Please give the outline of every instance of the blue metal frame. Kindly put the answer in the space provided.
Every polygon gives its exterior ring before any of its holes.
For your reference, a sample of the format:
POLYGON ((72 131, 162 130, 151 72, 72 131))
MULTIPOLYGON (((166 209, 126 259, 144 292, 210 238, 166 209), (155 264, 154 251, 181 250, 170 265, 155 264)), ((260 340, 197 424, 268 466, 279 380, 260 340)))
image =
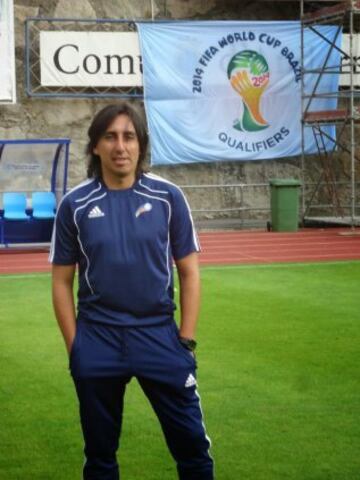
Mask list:
MULTIPOLYGON (((64 167, 63 190, 62 194, 66 194, 67 184, 67 178, 69 155, 69 148, 71 140, 68 138, 54 138, 52 139, 32 139, 10 140, 4 140, 0 139, 0 159, 6 145, 20 145, 57 144, 56 152, 52 161, 53 165, 50 182, 50 187, 52 192, 55 193, 55 184, 56 172, 58 167, 58 163, 61 151, 65 146, 64 157, 64 167)), ((9 242, 5 243, 5 220, 1 214, 0 219, 0 244, 7 246, 9 242)), ((37 223, 34 219, 30 218, 29 220, 19 220, 20 223, 24 222, 28 225, 32 225, 32 222, 37 223)), ((48 230, 50 225, 45 225, 44 221, 38 221, 38 228, 44 229, 44 225, 48 230)), ((34 230, 29 233, 34 234, 34 230)))
POLYGON ((65 175, 63 181, 63 194, 66 193, 67 181, 67 175, 69 155, 69 148, 71 140, 68 138, 56 138, 52 139, 32 139, 10 140, 4 140, 0 139, 0 159, 4 148, 6 144, 13 144, 11 145, 21 144, 25 145, 32 144, 56 144, 59 146, 56 150, 55 155, 53 159, 53 165, 51 177, 50 182, 50 188, 53 193, 55 192, 55 182, 56 174, 58 163, 59 156, 63 145, 65 145, 65 168, 64 166, 65 175))
POLYGON ((0 139, 0 149, 2 145, 9 144, 62 144, 68 144, 72 141, 68 138, 53 138, 49 139, 20 139, 16 140, 0 139))
POLYGON ((2 217, 0 217, 0 244, 4 244, 4 221, 2 217))
MULTIPOLYGON (((32 22, 46 21, 61 22, 98 23, 107 23, 118 24, 127 23, 130 25, 136 25, 135 20, 125 19, 90 19, 68 18, 35 17, 30 17, 25 20, 25 60, 24 64, 25 72, 25 88, 27 96, 36 97, 82 98, 134 98, 143 99, 144 97, 143 93, 110 93, 106 92, 102 93, 73 93, 69 92, 51 93, 34 93, 32 90, 30 75, 30 38, 29 23, 32 22)), ((138 20, 142 23, 155 23, 151 20, 138 20)), ((142 87, 132 87, 133 90, 138 90, 142 87)), ((159 21, 156 23, 161 23, 165 21, 159 21)))
POLYGON ((68 165, 69 147, 69 143, 65 145, 65 161, 64 170, 63 189, 63 195, 66 193, 67 189, 67 183, 68 165))
POLYGON ((56 181, 56 174, 58 166, 59 157, 62 149, 63 144, 59 144, 57 148, 53 162, 53 165, 51 177, 51 190, 54 194, 55 191, 56 181))
MULTIPOLYGON (((71 140, 67 138, 57 138, 55 139, 38 139, 4 140, 0 139, 0 160, 4 148, 6 144, 26 144, 58 144, 55 155, 53 159, 53 165, 51 177, 50 182, 50 189, 54 194, 55 188, 55 180, 58 161, 62 146, 65 145, 65 159, 66 173, 69 156, 69 147, 71 140)), ((67 192, 66 191, 67 181, 67 177, 63 179, 64 183, 64 189, 63 193, 67 192)))

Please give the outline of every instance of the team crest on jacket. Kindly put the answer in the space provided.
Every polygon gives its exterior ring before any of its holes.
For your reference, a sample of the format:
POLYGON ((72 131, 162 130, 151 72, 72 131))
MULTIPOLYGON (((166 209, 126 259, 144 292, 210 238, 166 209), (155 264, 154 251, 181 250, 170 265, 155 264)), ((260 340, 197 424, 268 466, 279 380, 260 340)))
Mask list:
POLYGON ((137 218, 142 214, 148 212, 152 210, 152 204, 148 202, 146 202, 146 203, 140 206, 137 210, 135 214, 136 219, 137 218))

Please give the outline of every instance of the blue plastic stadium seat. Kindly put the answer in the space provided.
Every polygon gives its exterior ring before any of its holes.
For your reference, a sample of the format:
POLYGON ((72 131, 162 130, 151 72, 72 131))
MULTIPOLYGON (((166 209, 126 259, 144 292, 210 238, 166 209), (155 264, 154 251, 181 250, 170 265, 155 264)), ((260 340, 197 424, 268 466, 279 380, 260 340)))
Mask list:
POLYGON ((54 218, 55 214, 56 201, 55 196, 53 192, 33 192, 32 197, 32 206, 33 210, 32 217, 38 219, 49 219, 54 218))
POLYGON ((26 220, 30 218, 26 211, 26 198, 25 194, 21 193, 5 192, 3 195, 4 219, 15 220, 26 220))

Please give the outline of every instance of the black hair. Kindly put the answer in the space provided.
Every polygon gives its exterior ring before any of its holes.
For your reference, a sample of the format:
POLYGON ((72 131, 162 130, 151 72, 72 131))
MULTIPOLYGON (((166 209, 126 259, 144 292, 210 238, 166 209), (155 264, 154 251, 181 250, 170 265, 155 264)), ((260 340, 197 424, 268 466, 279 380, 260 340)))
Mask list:
POLYGON ((97 177, 102 178, 101 163, 100 157, 93 152, 100 139, 107 129, 117 116, 122 115, 127 115, 133 123, 139 144, 140 153, 136 171, 137 178, 143 172, 147 170, 144 165, 145 163, 148 144, 148 137, 145 118, 143 114, 132 104, 126 101, 108 105, 96 114, 88 130, 89 141, 86 147, 86 153, 89 158, 87 169, 87 178, 97 177))

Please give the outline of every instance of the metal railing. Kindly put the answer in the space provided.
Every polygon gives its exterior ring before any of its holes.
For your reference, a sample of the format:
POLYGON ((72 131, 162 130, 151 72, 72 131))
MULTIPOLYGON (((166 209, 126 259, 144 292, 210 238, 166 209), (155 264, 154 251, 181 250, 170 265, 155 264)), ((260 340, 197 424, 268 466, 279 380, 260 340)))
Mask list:
MULTIPOLYGON (((264 224, 271 218, 270 197, 270 187, 269 183, 234 183, 232 184, 208 184, 180 185, 189 200, 193 216, 196 221, 202 221, 207 220, 211 221, 222 220, 225 226, 227 221, 229 224, 236 225, 240 228, 257 222, 264 224), (217 202, 212 202, 213 198, 217 202), (214 207, 211 203, 215 203, 214 207)), ((312 203, 309 210, 313 212, 317 210, 326 212, 330 216, 334 216, 334 205, 319 198, 312 203)), ((339 206, 344 212, 342 216, 351 211, 351 206, 348 202, 348 198, 345 194, 339 206)), ((348 182, 344 181, 338 181, 337 186, 340 190, 348 188, 348 182)), ((306 182, 305 189, 311 191, 317 183, 313 182, 306 182)), ((357 198, 356 209, 360 215, 360 198, 357 198)), ((320 187, 326 187, 326 182, 321 182, 320 187)), ((299 188, 300 203, 302 192, 299 188)), ((360 181, 356 184, 360 187, 360 181)))

